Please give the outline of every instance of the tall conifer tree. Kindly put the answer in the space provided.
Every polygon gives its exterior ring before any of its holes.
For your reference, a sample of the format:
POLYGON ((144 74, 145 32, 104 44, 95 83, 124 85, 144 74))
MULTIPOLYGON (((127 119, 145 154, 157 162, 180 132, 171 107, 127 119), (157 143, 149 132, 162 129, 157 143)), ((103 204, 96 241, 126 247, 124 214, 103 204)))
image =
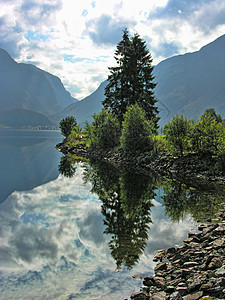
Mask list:
POLYGON ((153 81, 154 79, 152 61, 151 55, 148 50, 145 41, 142 40, 138 34, 136 34, 130 38, 127 29, 125 29, 122 40, 118 44, 115 53, 115 58, 117 65, 116 67, 109 67, 110 73, 108 77, 108 84, 105 89, 105 98, 102 103, 104 107, 113 111, 117 116, 121 124, 122 123, 124 115, 128 107, 136 103, 145 111, 146 119, 153 121, 156 130, 158 127, 157 123, 159 119, 157 116, 158 112, 156 105, 157 100, 154 95, 154 89, 156 85, 153 81))

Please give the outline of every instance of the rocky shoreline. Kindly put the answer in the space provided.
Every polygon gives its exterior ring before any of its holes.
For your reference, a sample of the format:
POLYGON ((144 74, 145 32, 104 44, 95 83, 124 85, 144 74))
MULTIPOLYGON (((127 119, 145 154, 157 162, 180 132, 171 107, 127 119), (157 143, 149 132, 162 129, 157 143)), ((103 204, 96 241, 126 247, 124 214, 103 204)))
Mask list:
POLYGON ((165 152, 160 152, 156 154, 149 152, 142 153, 135 156, 135 155, 128 157, 120 148, 116 151, 104 151, 93 149, 89 149, 82 145, 70 148, 63 142, 56 145, 56 149, 65 154, 73 154, 77 156, 96 161, 104 161, 114 165, 115 166, 121 168, 132 168, 138 171, 144 172, 155 171, 163 176, 167 176, 186 182, 193 182, 191 183, 202 181, 214 182, 220 184, 225 185, 225 170, 218 170, 217 166, 218 162, 216 158, 208 157, 200 157, 194 153, 190 153, 181 157, 175 157, 165 152))
POLYGON ((220 210, 210 224, 202 225, 198 227, 199 232, 195 233, 189 233, 187 238, 182 245, 176 248, 172 247, 165 250, 158 250, 153 260, 158 262, 154 271, 156 275, 145 277, 140 291, 132 294, 130 299, 141 300, 200 300, 225 299, 225 203, 223 203, 220 210))

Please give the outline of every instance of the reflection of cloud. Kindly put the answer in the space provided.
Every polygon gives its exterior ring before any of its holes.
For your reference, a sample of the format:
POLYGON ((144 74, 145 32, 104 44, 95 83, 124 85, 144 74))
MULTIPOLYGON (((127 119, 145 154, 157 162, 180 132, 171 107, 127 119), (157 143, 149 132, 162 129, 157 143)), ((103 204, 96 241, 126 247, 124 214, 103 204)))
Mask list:
POLYGON ((10 248, 13 249, 15 259, 30 263, 35 258, 44 258, 50 260, 56 258, 58 248, 56 243, 53 238, 51 230, 47 230, 32 226, 27 226, 25 227, 21 226, 19 230, 15 231, 14 235, 9 242, 10 248))
POLYGON ((154 265, 152 259, 154 252, 158 248, 167 247, 186 237, 186 232, 191 223, 187 220, 178 224, 171 225, 169 219, 164 216, 164 208, 160 203, 153 201, 152 215, 153 224, 150 225, 149 236, 145 253, 140 258, 140 263, 130 272, 124 269, 120 272, 115 272, 116 264, 110 254, 108 243, 110 239, 110 235, 103 235, 104 228, 101 210, 101 202, 96 195, 90 193, 90 184, 84 185, 82 178, 82 168, 78 167, 75 175, 72 179, 60 176, 55 180, 32 190, 23 192, 14 192, 5 202, 0 205, 0 220, 1 224, 0 239, 1 243, 0 250, 1 270, 3 277, 1 290, 4 300, 17 298, 26 299, 40 298, 45 299, 90 299, 94 295, 100 299, 118 299, 126 297, 139 288, 140 282, 133 279, 131 275, 140 273, 144 276, 152 272, 154 265))
POLYGON ((100 244, 104 242, 105 240, 104 236, 103 235, 104 228, 103 225, 103 216, 98 214, 100 213, 96 211, 92 211, 94 212, 90 212, 84 220, 79 220, 80 233, 81 234, 79 234, 82 239, 89 241, 94 241, 95 244, 100 244))
POLYGON ((168 217, 164 215, 164 207, 160 205, 152 208, 152 214, 151 214, 153 222, 150 227, 148 244, 145 252, 153 255, 155 251, 159 249, 166 249, 171 246, 183 243, 183 239, 187 238, 187 235, 191 228, 196 228, 196 224, 192 221, 191 217, 187 217, 182 221, 178 223, 172 223, 168 217))

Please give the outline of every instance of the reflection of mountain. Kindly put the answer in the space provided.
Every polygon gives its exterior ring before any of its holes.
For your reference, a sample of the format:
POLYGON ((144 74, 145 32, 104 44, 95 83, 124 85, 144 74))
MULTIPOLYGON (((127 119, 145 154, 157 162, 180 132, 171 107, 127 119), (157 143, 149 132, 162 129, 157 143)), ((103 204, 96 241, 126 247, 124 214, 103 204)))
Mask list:
POLYGON ((0 155, 1 159, 0 180, 0 203, 4 201, 12 192, 16 190, 20 191, 24 190, 28 190, 57 178, 58 174, 57 168, 60 154, 58 152, 55 148, 55 144, 59 141, 60 137, 55 136, 51 139, 43 132, 33 132, 31 137, 16 130, 14 136, 0 136, 0 155))

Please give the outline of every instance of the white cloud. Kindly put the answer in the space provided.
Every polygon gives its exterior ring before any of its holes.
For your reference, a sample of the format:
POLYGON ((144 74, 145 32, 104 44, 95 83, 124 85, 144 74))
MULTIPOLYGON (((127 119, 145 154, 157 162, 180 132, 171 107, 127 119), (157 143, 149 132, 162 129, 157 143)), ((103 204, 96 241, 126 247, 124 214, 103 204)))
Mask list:
POLYGON ((120 0, 107 1, 103 0, 92 1, 88 0, 79 1, 61 0, 48 1, 40 0, 18 0, 10 1, 0 0, 0 46, 6 50, 19 62, 30 62, 35 64, 39 67, 60 77, 69 90, 73 91, 73 95, 79 99, 83 98, 95 90, 100 83, 107 78, 108 72, 107 67, 114 64, 113 57, 116 45, 122 35, 122 29, 127 26, 131 33, 137 32, 146 39, 155 64, 167 57, 179 53, 194 51, 223 34, 225 28, 223 15, 225 8, 223 1, 215 0, 210 0, 198 2, 194 1, 158 0, 150 1, 142 0, 138 1, 120 0), (74 56, 83 60, 67 61, 63 60, 64 55, 74 56))

